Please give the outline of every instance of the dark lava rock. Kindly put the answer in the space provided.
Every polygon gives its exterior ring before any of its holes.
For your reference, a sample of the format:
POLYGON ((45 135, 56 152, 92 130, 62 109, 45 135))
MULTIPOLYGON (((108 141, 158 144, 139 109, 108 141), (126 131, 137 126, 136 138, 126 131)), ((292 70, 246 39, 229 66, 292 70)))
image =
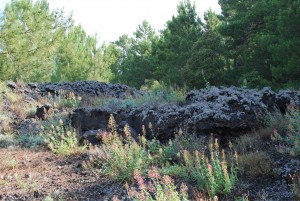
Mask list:
POLYGON ((38 94, 44 96, 48 95, 49 93, 58 95, 62 92, 72 92, 78 95, 100 96, 120 98, 122 99, 129 98, 136 98, 142 96, 143 92, 134 88, 129 87, 125 85, 117 84, 113 84, 95 81, 80 81, 72 82, 50 83, 51 82, 43 83, 29 83, 25 85, 19 85, 12 81, 7 81, 6 83, 9 88, 14 91, 20 93, 24 93, 32 95, 32 97, 37 97, 34 95, 38 94))
POLYGON ((46 104, 40 107, 38 105, 36 111, 35 115, 40 119, 44 119, 43 120, 47 119, 49 113, 52 108, 52 105, 50 104, 46 104))
POLYGON ((133 107, 129 109, 112 111, 97 109, 92 110, 82 109, 76 109, 71 116, 73 126, 81 128, 83 131, 101 128, 106 125, 109 117, 109 113, 113 113, 117 122, 125 121, 138 133, 142 134, 142 124, 147 128, 148 137, 155 136, 161 140, 166 140, 171 138, 182 127, 187 133, 206 134, 213 133, 221 135, 239 135, 264 125, 264 120, 269 112, 279 112, 279 102, 284 110, 288 104, 292 102, 299 106, 299 92, 282 92, 278 94, 274 93, 270 88, 265 88, 261 90, 248 89, 235 87, 223 88, 212 87, 208 90, 195 90, 188 93, 184 104, 180 105, 171 104, 167 104, 155 106, 151 105, 145 105, 133 107), (283 94, 288 98, 284 99, 283 94), (150 122, 152 126, 149 129, 150 122))
MULTIPOLYGON (((134 88, 129 87, 125 85, 117 84, 111 84, 102 82, 94 81, 77 81, 76 82, 72 82, 50 83, 40 83, 36 86, 43 95, 47 95, 49 93, 54 93, 59 94, 61 90, 74 92, 77 95, 84 95, 82 94, 93 96, 102 96, 120 98, 124 99, 125 98, 135 98, 140 96, 144 93, 134 88)), ((32 87, 32 83, 30 86, 32 87)))
POLYGON ((285 113, 288 105, 291 104, 292 104, 299 107, 300 105, 300 91, 281 90, 280 90, 276 97, 276 103, 278 107, 282 113, 285 113))

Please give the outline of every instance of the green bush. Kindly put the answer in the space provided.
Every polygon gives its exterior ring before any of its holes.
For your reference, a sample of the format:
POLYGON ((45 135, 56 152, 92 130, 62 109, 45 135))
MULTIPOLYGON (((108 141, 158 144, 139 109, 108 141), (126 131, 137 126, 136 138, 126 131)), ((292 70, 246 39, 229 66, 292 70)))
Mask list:
POLYGON ((103 143, 100 147, 96 147, 93 151, 92 156, 92 161, 99 165, 103 173, 111 177, 117 181, 132 181, 134 171, 137 170, 142 171, 148 168, 151 160, 145 148, 145 144, 139 144, 133 139, 131 137, 130 131, 128 126, 125 126, 124 131, 127 139, 123 139, 116 131, 116 124, 113 116, 111 115, 109 120, 109 124, 110 132, 105 132, 100 134, 100 138, 102 139, 103 143))
POLYGON ((84 152, 86 150, 87 146, 88 145, 80 146, 78 145, 77 134, 77 130, 68 125, 64 125, 63 121, 61 119, 59 125, 54 126, 56 125, 53 124, 49 127, 43 127, 41 128, 42 130, 40 134, 45 140, 45 144, 46 142, 48 146, 55 154, 66 156, 67 155, 72 155, 84 152))
POLYGON ((176 185, 174 184, 174 180, 170 177, 166 175, 161 176, 158 171, 154 166, 152 169, 148 171, 148 178, 151 180, 146 183, 141 174, 137 169, 134 173, 134 177, 135 181, 138 185, 138 189, 134 187, 132 187, 128 189, 128 193, 129 197, 139 201, 163 201, 167 200, 178 201, 187 201, 188 199, 188 188, 186 184, 182 183, 179 191, 176 189, 176 185))
POLYGON ((299 156, 300 154, 300 113, 299 108, 295 108, 294 106, 290 106, 285 116, 285 119, 286 117, 288 123, 286 132, 283 134, 279 133, 275 128, 274 130, 271 139, 275 141, 281 142, 284 143, 277 146, 277 147, 280 152, 286 152, 293 156, 299 156))

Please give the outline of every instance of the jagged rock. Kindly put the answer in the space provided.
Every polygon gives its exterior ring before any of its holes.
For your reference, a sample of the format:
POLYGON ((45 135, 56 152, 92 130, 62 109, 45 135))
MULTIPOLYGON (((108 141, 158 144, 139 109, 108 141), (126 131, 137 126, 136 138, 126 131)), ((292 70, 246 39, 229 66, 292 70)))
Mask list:
POLYGON ((107 125, 109 113, 113 113, 117 122, 126 121, 137 133, 142 134, 142 125, 146 126, 148 137, 154 136, 161 140, 167 140, 174 136, 180 128, 185 129, 185 133, 206 134, 213 133, 221 135, 237 135, 245 133, 253 129, 258 128, 264 125, 264 120, 268 112, 278 112, 279 103, 285 106, 292 101, 299 105, 299 92, 283 93, 281 94, 288 94, 289 99, 282 99, 283 95, 274 93, 270 88, 265 88, 261 90, 257 90, 234 87, 220 87, 222 88, 212 87, 208 90, 195 90, 188 93, 184 104, 180 105, 170 104, 165 104, 156 106, 150 105, 143 105, 124 110, 111 111, 99 109, 89 110, 83 109, 78 109, 71 115, 73 126, 81 128, 83 130, 87 130, 95 128, 102 128, 101 124, 107 125), (148 127, 151 122, 152 128, 148 127))
POLYGON ((285 113, 288 105, 292 104, 296 106, 300 107, 300 91, 281 90, 280 90, 278 94, 276 96, 276 103, 278 107, 282 113, 285 113))
POLYGON ((35 115, 40 119, 44 119, 43 120, 47 119, 49 113, 52 108, 53 108, 51 104, 46 104, 42 106, 41 107, 37 106, 35 115))
MULTIPOLYGON (((162 140, 166 140, 172 137, 181 127, 187 133, 195 133, 200 134, 213 133, 223 135, 231 134, 238 135, 262 126, 267 113, 272 112, 285 112, 288 104, 292 103, 299 107, 300 105, 300 92, 284 90, 276 94, 268 87, 259 90, 233 87, 211 87, 210 89, 194 90, 188 93, 186 97, 186 101, 180 105, 172 104, 167 104, 155 105, 145 104, 138 106, 132 106, 124 108, 120 107, 101 109, 95 109, 91 110, 82 108, 75 110, 71 116, 72 125, 78 128, 83 133, 88 130, 101 129, 105 129, 107 125, 109 114, 113 113, 118 123, 126 121, 137 134, 142 134, 142 124, 146 127, 149 137, 154 136, 162 140), (153 125, 149 129, 149 123, 153 125)), ((144 93, 128 86, 117 84, 111 84, 94 81, 78 81, 74 82, 28 84, 23 91, 30 94, 37 94, 46 95, 49 93, 60 93, 60 90, 71 91, 78 95, 84 94, 92 96, 97 96, 112 97, 121 99, 141 97, 144 93)), ((43 109, 40 109, 39 117, 44 118, 43 109)), ((20 87, 8 82, 11 88, 20 87)))
POLYGON ((37 85, 37 90, 38 88, 40 92, 45 95, 49 93, 54 93, 58 94, 62 90, 69 91, 73 92, 78 95, 82 95, 83 94, 93 96, 102 96, 111 97, 122 98, 122 99, 131 97, 134 98, 141 96, 143 93, 140 91, 136 89, 129 87, 125 85, 117 84, 111 84, 102 82, 94 81, 75 81, 77 82, 73 82, 51 83, 41 83, 37 85))

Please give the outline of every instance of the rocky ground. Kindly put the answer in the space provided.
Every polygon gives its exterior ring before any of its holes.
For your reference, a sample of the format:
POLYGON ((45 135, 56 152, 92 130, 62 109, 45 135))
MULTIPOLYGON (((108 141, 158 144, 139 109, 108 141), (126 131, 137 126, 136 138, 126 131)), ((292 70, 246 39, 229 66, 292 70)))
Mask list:
MULTIPOLYGON (((236 142, 236 146, 240 153, 245 158, 243 169, 239 176, 239 182, 233 193, 237 195, 243 195, 251 200, 268 200, 272 201, 291 200, 300 200, 291 189, 290 175, 300 173, 300 157, 278 152, 278 143, 271 141, 270 136, 273 131, 272 128, 264 129, 270 121, 265 120, 271 115, 282 115, 286 113, 288 105, 292 104, 296 107, 300 107, 300 91, 282 91, 275 93, 269 87, 261 90, 252 90, 234 87, 212 87, 207 90, 196 90, 189 92, 183 100, 165 101, 166 92, 158 93, 150 96, 147 92, 138 90, 122 85, 117 85, 88 81, 69 83, 44 84, 31 83, 27 85, 10 81, 6 83, 10 91, 23 97, 18 101, 10 99, 8 91, 3 92, 3 103, 2 113, 10 118, 0 118, 0 133, 13 133, 19 136, 31 134, 37 138, 40 126, 44 124, 50 116, 56 116, 79 130, 80 142, 87 140, 93 144, 101 143, 97 137, 100 131, 106 131, 110 114, 114 115, 119 127, 119 133, 123 133, 123 127, 127 122, 134 137, 143 132, 142 128, 143 124, 146 129, 148 138, 152 138, 155 132, 155 137, 161 141, 166 142, 182 129, 184 133, 207 136, 212 133, 221 140, 224 146, 230 141, 236 142), (261 160, 257 160, 257 164, 249 155, 258 152, 264 152, 270 160, 270 168, 261 167, 261 160), (73 99, 73 101, 65 103, 63 107, 57 106, 53 101, 60 93, 63 98, 73 99), (32 106, 32 112, 28 112, 24 115, 17 107, 11 106, 22 104, 32 106), (248 173, 253 167, 259 167, 254 176, 248 173), (68 92, 72 92, 71 96, 67 97, 68 92), (80 105, 75 101, 80 98, 80 105), (271 172, 262 172, 266 169, 271 172)), ((112 200, 114 195, 126 201, 126 191, 122 184, 117 183, 99 173, 96 168, 87 168, 85 164, 89 159, 88 154, 84 153, 66 157, 56 155, 41 143, 33 148, 20 141, 16 145, 5 138, 0 138, 0 200, 45 200, 48 196, 55 200, 112 200)), ((232 196, 225 196, 220 200, 238 200, 232 196)))

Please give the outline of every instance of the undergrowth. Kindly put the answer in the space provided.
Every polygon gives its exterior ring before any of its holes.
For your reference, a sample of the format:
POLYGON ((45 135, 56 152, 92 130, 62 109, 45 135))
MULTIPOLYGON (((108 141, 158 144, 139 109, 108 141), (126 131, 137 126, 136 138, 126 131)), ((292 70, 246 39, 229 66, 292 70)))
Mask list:
POLYGON ((69 125, 65 125, 63 121, 59 119, 59 122, 55 124, 51 124, 50 126, 46 126, 46 127, 42 126, 40 136, 41 136, 45 139, 44 141, 53 152, 59 155, 65 156, 77 154, 82 153, 87 149, 87 145, 79 146, 77 136, 77 131, 69 125))
POLYGON ((271 138, 274 142, 275 141, 279 142, 279 145, 277 147, 278 151, 282 153, 288 153, 293 156, 299 156, 300 154, 300 109, 293 106, 289 106, 289 107, 285 115, 285 117, 288 123, 287 128, 285 132, 281 132, 274 128, 271 138))
POLYGON ((181 88, 171 87, 161 83, 154 81, 152 85, 143 86, 141 89, 143 92, 143 94, 137 97, 130 96, 123 99, 112 97, 87 97, 83 96, 80 106, 83 107, 91 107, 91 106, 113 111, 120 109, 126 109, 146 105, 151 105, 158 106, 171 103, 177 104, 184 103, 187 92, 185 88, 179 89, 181 88))
MULTIPOLYGON (((116 130, 116 122, 111 114, 109 121, 110 132, 102 132, 99 136, 104 144, 95 148, 91 153, 91 161, 99 167, 103 173, 113 178, 114 180, 128 183, 143 181, 142 177, 148 173, 155 170, 160 178, 169 178, 173 177, 191 184, 196 182, 198 191, 203 192, 211 198, 220 195, 225 195, 230 193, 236 184, 238 167, 237 159, 237 155, 234 151, 230 149, 229 155, 232 160, 229 161, 226 157, 225 150, 220 150, 218 140, 210 141, 208 150, 198 144, 201 140, 189 139, 181 134, 177 136, 167 144, 161 144, 157 139, 147 140, 144 133, 136 140, 132 138, 129 127, 125 125, 124 130, 125 136, 120 136, 116 130)), ((147 187, 143 187, 138 183, 139 189, 131 189, 129 193, 138 200, 145 200, 138 197, 146 196, 147 200, 160 200, 158 196, 169 196, 171 200, 181 200, 187 199, 177 188, 170 178, 170 183, 166 184, 164 180, 158 179, 154 180, 150 176, 149 178, 156 193, 145 191, 147 187), (166 195, 166 188, 169 192, 166 195)))

